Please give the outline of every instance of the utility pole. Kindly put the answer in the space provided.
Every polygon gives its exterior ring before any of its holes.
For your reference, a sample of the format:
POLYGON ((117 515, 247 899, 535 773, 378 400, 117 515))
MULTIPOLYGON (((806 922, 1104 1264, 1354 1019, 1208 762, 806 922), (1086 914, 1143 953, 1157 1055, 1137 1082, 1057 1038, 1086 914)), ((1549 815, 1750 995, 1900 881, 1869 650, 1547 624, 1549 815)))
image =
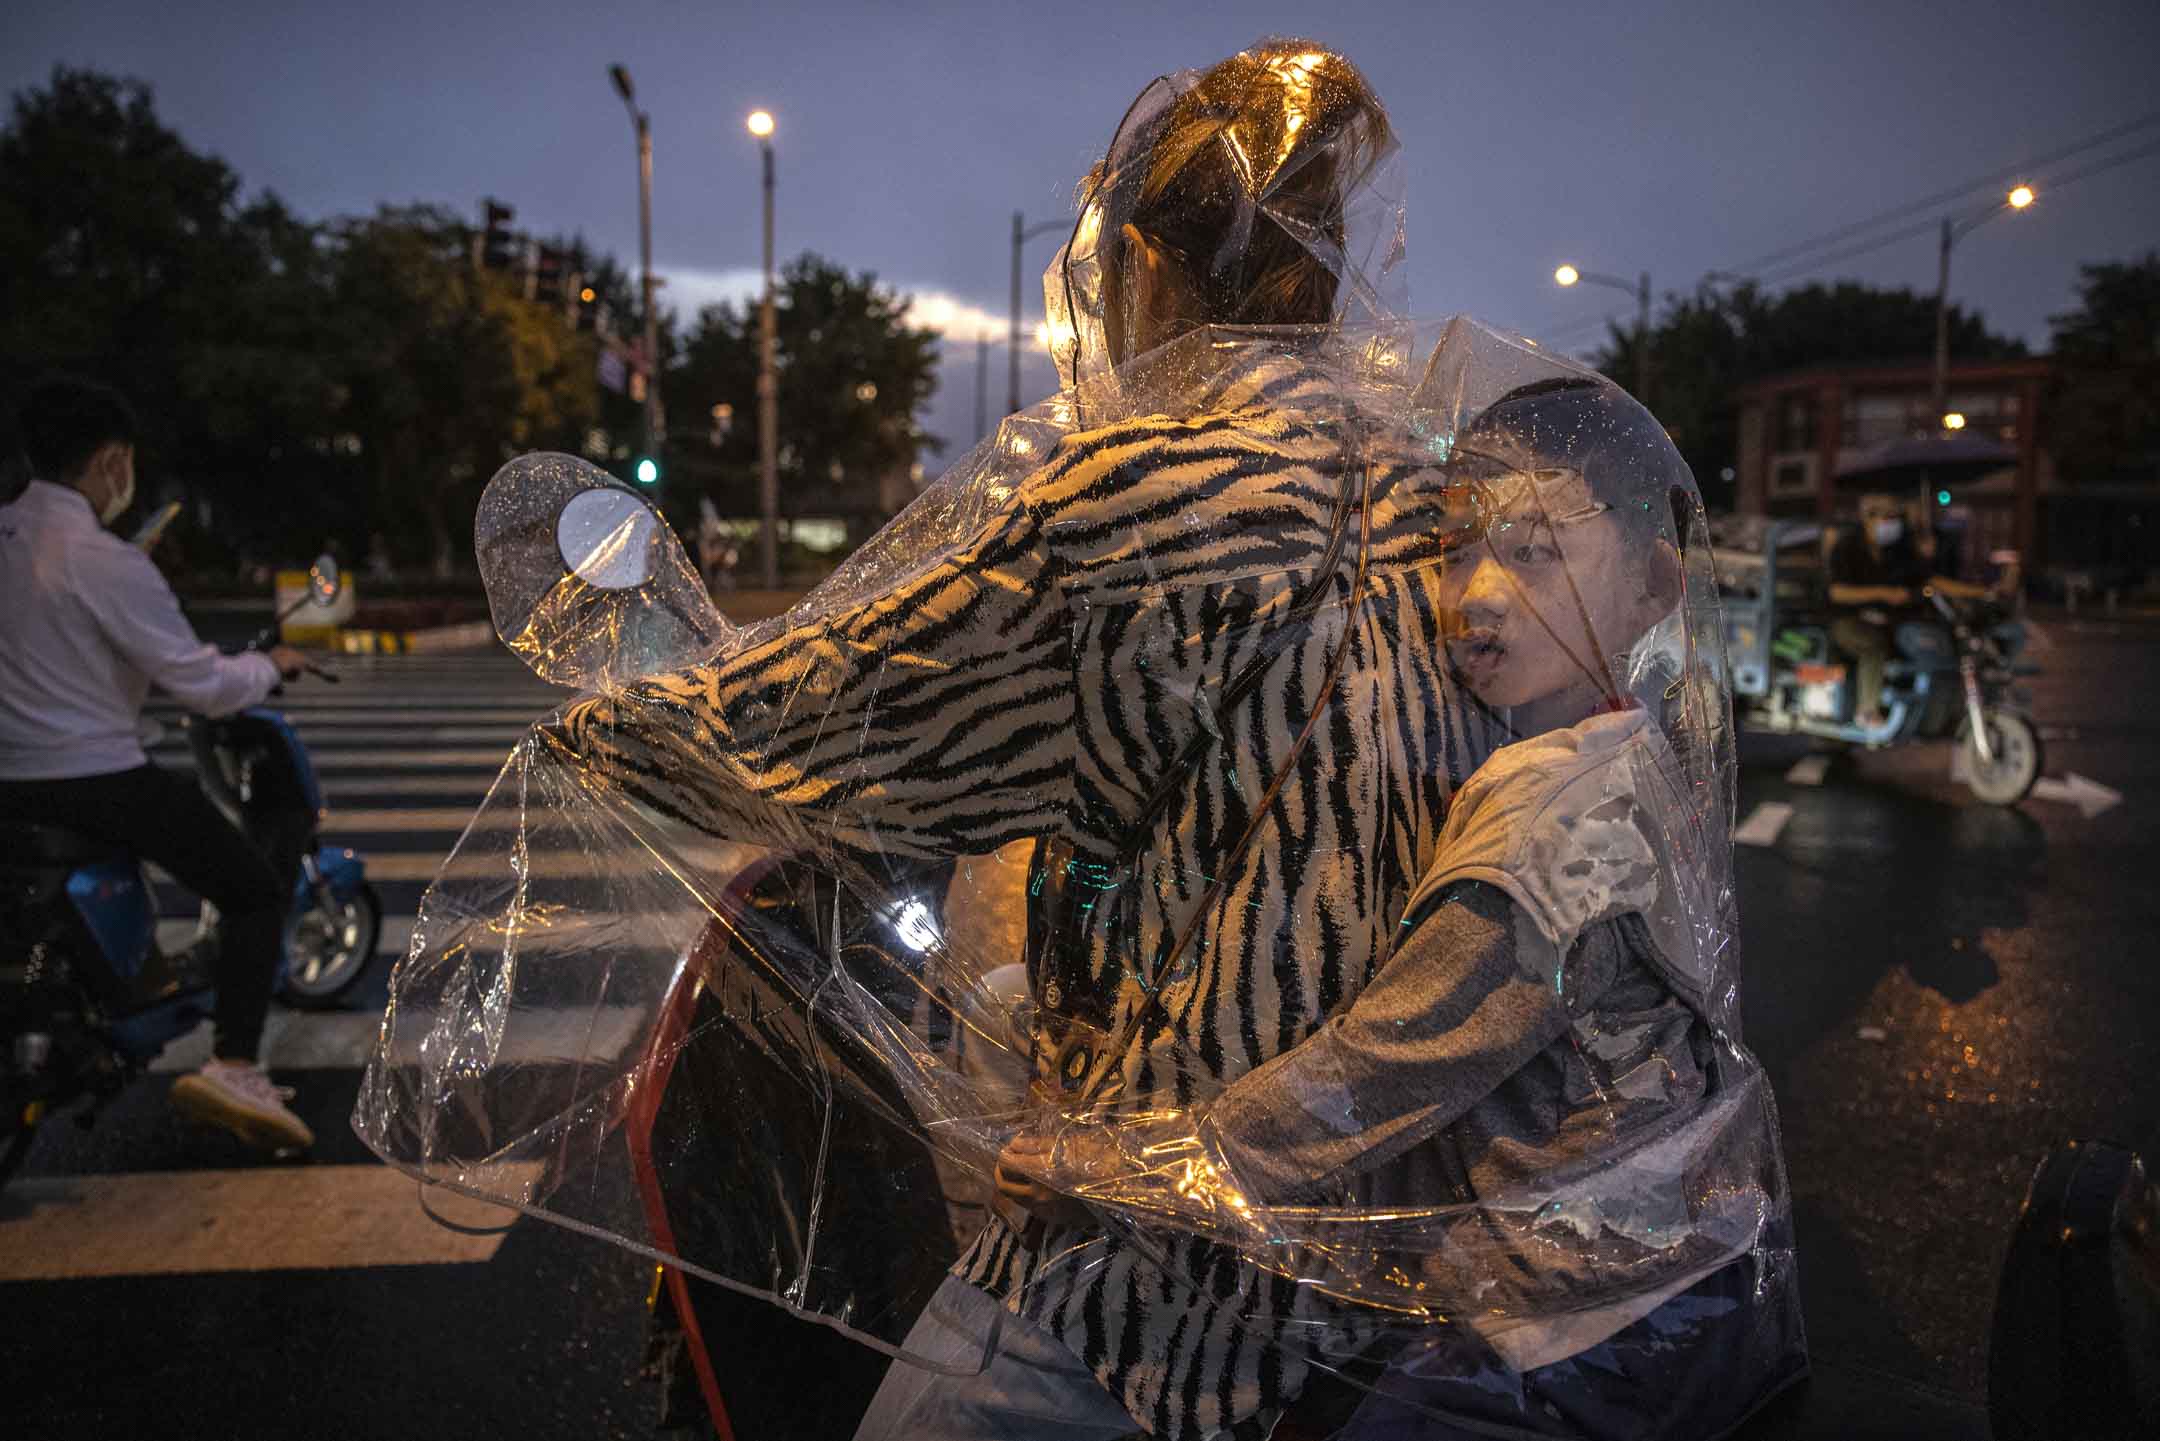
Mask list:
POLYGON ((988 427, 987 412, 987 373, 989 345, 989 333, 986 329, 979 332, 977 340, 977 363, 975 381, 975 423, 976 439, 978 443, 986 436, 988 427))
POLYGON ((1020 410, 1020 376, 1022 345, 1022 280, 1023 248, 1027 240, 1056 229, 1069 228, 1069 222, 1053 220, 1027 226, 1022 212, 1016 210, 1012 216, 1008 396, 1007 414, 1020 410))
POLYGON ((1941 222, 1934 355, 1931 392, 1931 433, 1941 433, 1947 408, 1948 334, 1947 315, 1947 296, 1952 248, 1956 238, 1952 218, 1945 216, 1941 222))
POLYGON ((634 123, 638 147, 640 202, 641 288, 644 317, 643 356, 645 378, 643 456, 657 464, 660 439, 657 333, 651 241, 652 149, 649 116, 635 104, 633 83, 625 65, 611 65, 609 74, 634 123))
POLYGON ((1640 275, 1638 289, 1638 313, 1636 371, 1636 398, 1647 408, 1649 401, 1651 330, 1651 283, 1649 271, 1645 270, 1640 275))
POLYGON ((776 329, 774 259, 775 166, 771 137, 775 127, 772 115, 760 109, 748 117, 748 130, 760 140, 762 167, 764 284, 760 320, 760 364, 758 382, 760 438, 760 471, 762 583, 767 590, 778 589, 777 382, 775 368, 776 329))

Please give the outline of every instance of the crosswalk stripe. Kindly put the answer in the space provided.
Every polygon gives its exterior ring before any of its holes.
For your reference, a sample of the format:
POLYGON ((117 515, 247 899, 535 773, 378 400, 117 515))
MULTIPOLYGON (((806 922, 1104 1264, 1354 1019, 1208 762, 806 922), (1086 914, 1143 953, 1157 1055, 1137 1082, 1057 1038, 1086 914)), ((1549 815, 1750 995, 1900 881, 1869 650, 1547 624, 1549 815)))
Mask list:
MULTIPOLYGON (((378 941, 377 958, 397 959, 403 957, 409 949, 410 939, 417 917, 411 914, 384 915, 378 941)), ((199 921, 197 913, 163 917, 157 925, 157 942, 161 951, 169 955, 183 949, 192 942, 197 932, 199 921)))
MULTIPOLYGON (((416 724, 485 724, 524 727, 545 715, 553 707, 545 704, 526 706, 430 707, 424 710, 392 705, 341 708, 336 710, 305 711, 288 709, 285 713, 304 733, 320 729, 328 735, 347 725, 416 724)), ((161 715, 156 717, 170 726, 174 722, 161 715)))
MULTIPOLYGON (((402 1172, 372 1164, 19 1178, 10 1185, 11 1208, 0 1224, 0 1281, 48 1281, 87 1278, 485 1262, 493 1257, 504 1233, 472 1234, 440 1227, 416 1202, 416 1182, 402 1172)), ((428 1197, 433 1209, 464 1226, 486 1228, 515 1217, 508 1209, 441 1192, 428 1197)))
POLYGON ((309 747, 313 767, 319 772, 356 771, 375 771, 387 768, 450 767, 485 767, 491 772, 499 768, 509 755, 511 744, 506 742, 502 747, 466 747, 434 750, 342 749, 335 747, 309 747))
MULTIPOLYGON (((311 753, 336 746, 353 746, 422 741, 449 743, 499 742, 506 748, 522 737, 529 728, 529 720, 522 723, 505 723, 481 726, 407 726, 343 729, 315 729, 303 721, 298 728, 311 753)), ((184 738, 172 738, 160 742, 152 751, 161 757, 191 753, 184 738)))
MULTIPOLYGON (((502 1056, 518 1065, 610 1060, 632 1054, 644 1041, 656 1016, 653 1008, 610 1005, 549 1010, 531 1006, 514 1011, 499 1039, 502 1056)), ((277 1073, 361 1069, 378 1043, 384 1018, 378 1012, 306 1012, 274 1006, 267 1017, 261 1049, 265 1067, 277 1073)), ((169 1044, 148 1068, 155 1074, 174 1074, 195 1070, 211 1058, 213 1026, 207 1022, 169 1044)))
MULTIPOLYGON (((454 836, 463 832, 475 819, 476 805, 397 808, 333 807, 326 826, 330 829, 351 832, 384 832, 444 834, 454 836)), ((517 811, 505 808, 479 817, 482 829, 504 828, 516 824, 517 811)))
POLYGON ((416 776, 400 775, 353 777, 339 780, 328 787, 329 803, 334 811, 342 807, 349 797, 423 795, 445 800, 469 798, 469 806, 476 807, 497 773, 494 767, 486 771, 457 775, 416 776))

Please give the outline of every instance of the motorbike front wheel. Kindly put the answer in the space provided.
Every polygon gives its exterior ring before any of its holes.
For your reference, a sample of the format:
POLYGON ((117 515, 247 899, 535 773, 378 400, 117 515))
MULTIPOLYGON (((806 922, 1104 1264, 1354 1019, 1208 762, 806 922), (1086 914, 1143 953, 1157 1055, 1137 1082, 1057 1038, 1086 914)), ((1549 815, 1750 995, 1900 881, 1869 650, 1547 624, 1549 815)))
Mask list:
POLYGON ((1967 786, 1978 799, 1997 806, 2015 805, 2028 795, 2042 773, 2043 751, 2038 731, 2028 718, 2009 710, 1990 708, 1983 712, 1989 751, 1987 760, 1980 756, 1969 719, 1959 732, 1958 744, 1963 748, 1967 786))
POLYGON ((351 896, 329 908, 314 905, 300 915, 291 944, 283 997, 288 1004, 305 1009, 333 1008, 362 978, 378 947, 382 921, 381 902, 373 887, 363 885, 351 896))

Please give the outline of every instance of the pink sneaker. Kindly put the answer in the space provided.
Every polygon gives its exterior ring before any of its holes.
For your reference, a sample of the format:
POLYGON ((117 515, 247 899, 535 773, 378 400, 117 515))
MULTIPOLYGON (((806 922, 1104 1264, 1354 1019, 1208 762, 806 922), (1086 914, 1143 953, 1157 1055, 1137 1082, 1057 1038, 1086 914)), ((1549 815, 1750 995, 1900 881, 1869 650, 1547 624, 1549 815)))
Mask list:
POLYGON ((309 1127, 284 1104, 294 1093, 291 1088, 274 1085, 263 1071, 253 1064, 212 1059, 199 1070, 176 1080, 170 1095, 175 1108, 192 1119, 229 1130, 252 1145, 276 1152, 309 1149, 315 1139, 309 1127))

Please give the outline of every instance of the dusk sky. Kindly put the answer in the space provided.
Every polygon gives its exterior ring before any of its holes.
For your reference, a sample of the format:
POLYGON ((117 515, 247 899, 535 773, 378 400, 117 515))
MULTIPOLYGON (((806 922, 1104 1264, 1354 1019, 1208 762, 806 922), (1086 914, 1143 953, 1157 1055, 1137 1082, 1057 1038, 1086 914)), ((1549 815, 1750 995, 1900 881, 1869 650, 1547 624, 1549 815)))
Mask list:
MULTIPOLYGON (((1601 314, 1633 315, 1627 296, 1551 282, 1560 261, 1626 276, 1647 268, 1661 294, 1950 186, 2029 165, 2040 204, 1990 223, 1957 246, 1951 294, 1999 329, 2045 346, 2048 316, 2069 307, 2079 262, 2126 259, 2160 244, 2160 124, 2050 165, 2042 157, 2159 109, 2160 4, 1593 4, 1090 5, 805 3, 791 8, 689 4, 282 4, 10 0, 0 18, 0 82, 11 92, 43 83, 56 62, 93 67, 149 81, 165 121, 307 216, 369 211, 382 202, 432 201, 473 213, 482 194, 501 196, 533 231, 578 231, 634 266, 637 238, 634 137, 605 67, 626 63, 656 134, 655 264, 678 308, 754 290, 759 259, 757 152, 742 119, 760 105, 778 116, 780 255, 812 249, 919 296, 922 317, 964 337, 1005 322, 1010 214, 1069 215, 1072 188, 1139 87, 1163 70, 1204 65, 1265 34, 1306 34, 1359 62, 1390 109, 1406 149, 1412 304, 1424 317, 1464 311, 1573 349, 1595 344, 1601 314), (2051 188, 2050 181, 2142 149, 2143 158, 2051 188)), ((1932 230, 1798 275, 1934 289, 1937 248, 1932 230)), ((973 439, 974 345, 952 345, 929 428, 963 445, 973 439)), ((1040 314, 1039 275, 1057 240, 1043 238, 1026 255, 1029 327, 1040 314)), ((1003 407, 1004 354, 993 350, 992 413, 1003 407)), ((1025 399, 1052 383, 1038 358, 1025 399)), ((2005 187, 1974 189, 1969 210, 2005 187)))

